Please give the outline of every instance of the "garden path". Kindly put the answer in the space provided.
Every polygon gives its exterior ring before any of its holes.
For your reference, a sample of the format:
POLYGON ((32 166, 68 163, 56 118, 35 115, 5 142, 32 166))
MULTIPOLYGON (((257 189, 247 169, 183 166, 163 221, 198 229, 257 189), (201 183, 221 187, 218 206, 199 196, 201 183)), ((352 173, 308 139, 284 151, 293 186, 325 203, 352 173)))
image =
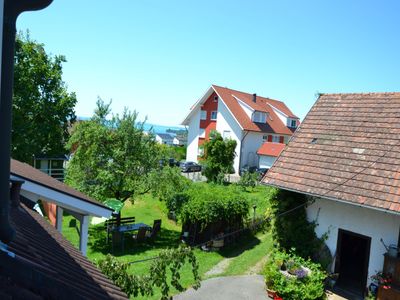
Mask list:
POLYGON ((177 295, 172 298, 175 300, 202 300, 206 299, 211 300, 266 300, 270 299, 266 293, 264 276, 259 275, 246 275, 242 276, 232 276, 212 278, 201 282, 201 286, 196 292, 194 289, 190 289, 181 294, 177 295))

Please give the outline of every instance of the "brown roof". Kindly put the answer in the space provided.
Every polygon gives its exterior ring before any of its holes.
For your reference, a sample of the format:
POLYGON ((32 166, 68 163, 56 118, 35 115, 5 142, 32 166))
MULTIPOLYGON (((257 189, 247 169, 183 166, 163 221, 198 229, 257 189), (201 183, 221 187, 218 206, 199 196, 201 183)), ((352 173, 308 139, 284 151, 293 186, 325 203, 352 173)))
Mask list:
POLYGON ((400 212, 400 93, 370 93, 366 94, 329 94, 321 95, 291 139, 288 145, 263 179, 264 183, 279 187, 313 195, 396 212, 400 212))
POLYGON ((257 154, 262 155, 269 156, 278 157, 279 155, 285 147, 286 145, 282 143, 264 142, 261 146, 257 151, 257 154))
MULTIPOLYGON (((52 226, 40 215, 21 204, 21 207, 11 209, 10 218, 13 225, 16 230, 16 237, 8 246, 7 250, 15 254, 15 258, 8 256, 0 261, 0 277, 7 277, 16 285, 46 299, 128 299, 126 295, 108 279, 74 247, 52 226)), ((8 293, 13 295, 12 291, 8 293)))
POLYGON ((298 119, 283 102, 263 97, 257 95, 255 104, 252 100, 254 95, 235 90, 214 85, 212 87, 222 99, 234 116, 244 130, 260 132, 269 132, 281 134, 292 135, 293 130, 285 125, 270 106, 271 105, 281 111, 289 117, 298 119), (235 97, 238 98, 253 109, 258 111, 267 112, 269 116, 266 124, 256 123, 251 120, 242 108, 235 97))
POLYGON ((48 188, 62 193, 79 199, 101 207, 109 210, 111 209, 95 200, 63 183, 35 168, 27 164, 11 158, 11 168, 10 172, 11 174, 46 187, 48 188))

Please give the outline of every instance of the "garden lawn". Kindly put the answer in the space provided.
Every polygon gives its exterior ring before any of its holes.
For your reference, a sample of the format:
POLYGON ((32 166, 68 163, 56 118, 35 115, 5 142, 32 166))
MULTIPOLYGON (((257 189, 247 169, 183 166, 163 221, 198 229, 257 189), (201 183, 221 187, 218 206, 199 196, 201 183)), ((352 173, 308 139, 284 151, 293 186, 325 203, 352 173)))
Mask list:
MULTIPOLYGON (((122 217, 127 217, 134 216, 137 222, 141 222, 152 226, 154 219, 162 219, 161 231, 155 240, 144 243, 136 244, 128 233, 125 236, 125 250, 123 253, 119 247, 115 248, 114 255, 120 260, 126 262, 133 262, 129 270, 134 274, 138 275, 148 273, 151 261, 141 262, 136 262, 141 260, 157 256, 161 249, 176 247, 181 243, 180 240, 181 226, 168 219, 165 203, 154 198, 149 194, 141 196, 134 204, 127 201, 122 211, 122 217)), ((259 234, 253 237, 243 237, 241 240, 219 252, 205 252, 198 249, 194 249, 199 265, 199 273, 203 279, 205 273, 225 258, 230 257, 235 257, 222 275, 236 275, 245 274, 250 268, 258 263, 267 253, 272 243, 269 234, 259 234)), ((89 230, 88 257, 93 262, 103 258, 107 253, 111 253, 111 241, 107 246, 106 239, 106 234, 103 223, 96 225, 90 225, 89 230)), ((257 215, 262 215, 268 206, 267 196, 269 192, 269 188, 258 186, 253 190, 249 189, 246 193, 251 197, 251 205, 257 205, 256 211, 257 215)), ((63 235, 78 248, 78 233, 76 227, 70 227, 69 224, 73 217, 65 214, 63 222, 63 235)), ((187 265, 182 269, 181 276, 183 286, 188 287, 193 283, 193 278, 190 267, 187 265)), ((138 297, 133 299, 159 299, 161 294, 156 288, 156 293, 151 297, 138 297)), ((79 228, 79 222, 75 221, 78 228, 79 228)), ((172 293, 177 293, 177 291, 172 290, 172 293)))

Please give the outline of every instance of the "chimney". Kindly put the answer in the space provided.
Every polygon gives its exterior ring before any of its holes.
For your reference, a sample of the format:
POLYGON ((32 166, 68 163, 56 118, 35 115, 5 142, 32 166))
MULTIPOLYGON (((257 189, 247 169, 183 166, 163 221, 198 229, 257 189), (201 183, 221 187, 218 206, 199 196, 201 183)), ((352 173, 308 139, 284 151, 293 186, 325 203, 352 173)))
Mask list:
POLYGON ((255 93, 254 92, 252 101, 255 103, 256 103, 257 94, 255 93))
POLYGON ((24 182, 25 181, 14 177, 13 176, 10 180, 11 183, 10 194, 11 207, 14 208, 15 208, 19 207, 20 203, 20 195, 21 187, 24 182))

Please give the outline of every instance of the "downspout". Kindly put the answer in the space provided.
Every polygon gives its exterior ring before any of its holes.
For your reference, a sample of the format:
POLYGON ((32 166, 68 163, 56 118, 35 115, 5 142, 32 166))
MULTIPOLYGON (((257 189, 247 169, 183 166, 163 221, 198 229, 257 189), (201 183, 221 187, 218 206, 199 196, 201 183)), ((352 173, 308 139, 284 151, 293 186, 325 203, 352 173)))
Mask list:
POLYGON ((240 151, 239 156, 240 154, 239 159, 239 168, 238 173, 240 173, 241 164, 242 160, 242 154, 243 142, 245 138, 249 132, 250 131, 245 131, 245 133, 241 140, 240 151))
POLYGON ((1 10, 3 11, 2 19, 3 26, 2 37, 1 78, 0 99, 0 140, 2 144, 0 148, 0 241, 7 243, 11 241, 15 235, 15 231, 11 226, 9 222, 10 190, 10 167, 12 116, 12 97, 14 70, 14 58, 16 30, 16 20, 20 13, 29 10, 38 10, 47 7, 53 0, 1 0, 0 4, 5 4, 1 10))

